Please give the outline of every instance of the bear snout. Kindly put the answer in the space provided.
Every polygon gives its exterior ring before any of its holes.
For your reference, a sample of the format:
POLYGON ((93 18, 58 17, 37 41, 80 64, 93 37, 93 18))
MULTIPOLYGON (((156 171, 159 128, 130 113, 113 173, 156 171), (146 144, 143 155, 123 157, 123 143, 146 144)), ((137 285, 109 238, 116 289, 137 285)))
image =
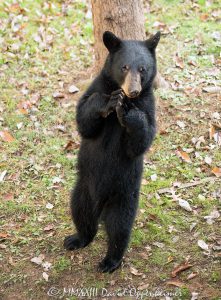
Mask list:
POLYGON ((135 90, 131 91, 130 90, 128 97, 131 98, 135 98, 139 96, 140 92, 141 91, 135 90))
POLYGON ((130 72, 132 71, 128 72, 121 87, 128 98, 135 98, 140 95, 141 89, 141 81, 140 74, 135 72, 130 72))

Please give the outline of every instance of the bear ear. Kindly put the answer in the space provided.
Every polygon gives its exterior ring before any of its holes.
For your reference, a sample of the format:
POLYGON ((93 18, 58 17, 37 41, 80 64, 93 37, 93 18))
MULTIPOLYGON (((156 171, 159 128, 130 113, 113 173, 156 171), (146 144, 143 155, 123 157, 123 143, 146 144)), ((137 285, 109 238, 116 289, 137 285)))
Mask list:
POLYGON ((147 40, 146 39, 145 43, 147 47, 150 51, 154 51, 156 48, 160 39, 161 33, 159 30, 157 33, 147 40))
POLYGON ((121 39, 116 36, 111 32, 109 31, 105 31, 103 35, 103 42, 106 47, 107 48, 109 52, 113 52, 117 50, 118 50, 119 46, 120 48, 121 43, 121 39))

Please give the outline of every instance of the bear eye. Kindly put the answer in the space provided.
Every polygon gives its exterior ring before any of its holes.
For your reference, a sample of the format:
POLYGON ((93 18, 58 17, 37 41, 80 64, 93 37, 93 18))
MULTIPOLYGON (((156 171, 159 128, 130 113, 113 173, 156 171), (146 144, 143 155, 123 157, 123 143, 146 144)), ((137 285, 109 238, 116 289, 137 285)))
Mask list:
POLYGON ((127 72, 129 70, 129 66, 127 65, 125 65, 121 68, 122 72, 127 72))
POLYGON ((140 67, 139 69, 139 73, 140 71, 141 73, 145 71, 145 68, 144 67, 140 67))

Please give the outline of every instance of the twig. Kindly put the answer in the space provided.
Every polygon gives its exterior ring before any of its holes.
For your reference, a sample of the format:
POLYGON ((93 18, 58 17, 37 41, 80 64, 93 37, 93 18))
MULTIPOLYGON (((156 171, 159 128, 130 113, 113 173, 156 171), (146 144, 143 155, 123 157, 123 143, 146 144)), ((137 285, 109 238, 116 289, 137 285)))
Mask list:
MULTIPOLYGON (((205 183, 218 180, 220 178, 212 177, 208 177, 206 178, 205 178, 201 180, 199 180, 194 182, 181 184, 181 185, 176 188, 178 189, 182 189, 195 186, 205 183)), ((173 189, 173 187, 169 188, 167 188, 159 189, 157 192, 158 194, 171 193, 173 189)))

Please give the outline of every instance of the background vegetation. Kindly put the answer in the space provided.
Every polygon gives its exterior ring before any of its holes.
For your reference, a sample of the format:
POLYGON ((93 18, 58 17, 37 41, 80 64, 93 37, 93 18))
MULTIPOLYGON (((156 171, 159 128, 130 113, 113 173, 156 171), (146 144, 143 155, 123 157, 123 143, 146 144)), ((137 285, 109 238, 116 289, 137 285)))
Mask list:
POLYGON ((76 130, 75 117, 76 102, 87 83, 86 79, 92 76, 93 54, 93 33, 90 7, 87 1, 63 1, 23 0, 17 1, 0 1, 0 42, 1 46, 0 61, 0 137, 1 167, 0 178, 0 299, 47 299, 49 287, 58 286, 58 292, 55 298, 73 299, 80 298, 75 295, 63 295, 63 287, 93 287, 115 291, 133 287, 145 292, 159 290, 177 294, 170 298, 160 297, 164 299, 221 299, 221 275, 220 271, 221 245, 220 215, 221 199, 220 179, 221 175, 221 112, 220 97, 221 85, 220 76, 221 58, 220 54, 221 38, 220 26, 221 12, 219 1, 157 0, 145 4, 146 28, 148 34, 161 30, 163 34, 158 50, 158 60, 159 70, 171 84, 171 90, 157 90, 158 110, 158 133, 152 148, 145 158, 145 167, 140 198, 140 207, 132 235, 130 247, 121 269, 110 275, 96 273, 96 265, 103 255, 105 247, 105 236, 101 227, 95 243, 81 251, 67 253, 63 248, 63 237, 73 231, 69 210, 69 193, 76 179, 76 162, 80 139, 76 130), (179 272, 179 266, 186 271, 179 272), (74 93, 76 87, 81 91, 74 93))

